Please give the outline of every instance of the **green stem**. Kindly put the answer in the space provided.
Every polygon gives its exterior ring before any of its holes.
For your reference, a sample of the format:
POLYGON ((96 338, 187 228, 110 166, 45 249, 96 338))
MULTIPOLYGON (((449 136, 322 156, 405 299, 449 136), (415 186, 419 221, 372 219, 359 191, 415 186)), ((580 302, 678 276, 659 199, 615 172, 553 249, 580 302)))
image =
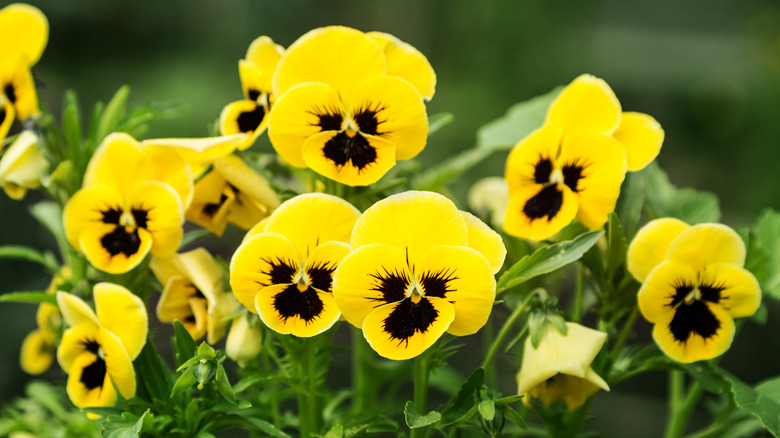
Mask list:
POLYGON ((514 310, 507 319, 501 329, 498 335, 494 340, 489 349, 486 357, 482 365, 482 369, 487 369, 492 363, 505 339, 509 334, 511 329, 522 315, 530 303, 530 296, 525 302, 514 310))
POLYGON ((353 413, 357 414, 369 412, 373 409, 373 403, 375 398, 373 381, 370 377, 371 371, 369 367, 367 344, 360 329, 354 329, 352 332, 352 384, 355 395, 353 403, 353 413))
MULTIPOLYGON (((271 417, 273 421, 273 424, 280 424, 279 408, 277 399, 274 395, 277 389, 277 383, 273 380, 268 383, 267 389, 271 395, 269 402, 271 410, 271 417)), ((277 371, 272 368, 268 352, 268 348, 273 348, 273 344, 266 343, 262 351, 262 357, 263 367, 270 373, 277 371)))
POLYGON ((318 399, 319 387, 318 370, 316 357, 317 353, 317 338, 308 338, 306 348, 306 359, 308 368, 307 372, 308 382, 308 416, 310 417, 312 433, 319 433, 320 425, 320 411, 318 405, 318 399))
MULTIPOLYGON (((426 411, 428 384, 428 379, 427 358, 425 354, 421 354, 414 359, 414 401, 417 411, 425 415, 426 411)), ((417 428, 411 430, 411 438, 421 438, 425 436, 425 428, 417 428)))
POLYGON ((572 313, 572 322, 578 323, 581 321, 582 313, 585 277, 585 268, 583 263, 579 263, 578 268, 578 274, 576 284, 576 291, 573 310, 572 313))
POLYGON ((308 338, 302 339, 303 345, 298 347, 304 350, 298 359, 299 366, 297 368, 298 376, 297 380, 298 384, 298 405, 300 436, 303 438, 309 438, 319 430, 319 413, 317 409, 317 389, 316 339, 308 338))
POLYGON ((638 305, 633 310, 625 324, 620 334, 617 342, 615 346, 612 351, 611 356, 614 358, 622 349, 631 333, 639 312, 638 305))
POLYGON ((684 376, 682 371, 678 370, 674 370, 670 372, 670 418, 667 424, 665 438, 679 438, 683 436, 687 427, 689 421, 704 391, 703 387, 697 382, 693 382, 686 395, 683 397, 683 392, 684 376))

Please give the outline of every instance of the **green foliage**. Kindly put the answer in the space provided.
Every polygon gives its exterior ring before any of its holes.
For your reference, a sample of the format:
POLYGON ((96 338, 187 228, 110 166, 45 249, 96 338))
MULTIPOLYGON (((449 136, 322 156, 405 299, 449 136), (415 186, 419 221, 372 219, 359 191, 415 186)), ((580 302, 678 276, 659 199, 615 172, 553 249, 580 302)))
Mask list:
POLYGON ((731 387, 731 394, 735 403, 739 408, 748 412, 759 419, 764 428, 776 437, 780 436, 780 402, 774 397, 769 396, 767 393, 774 393, 773 391, 777 386, 777 382, 768 383, 759 390, 751 387, 725 371, 721 370, 721 373, 731 387))
POLYGON ((418 412, 413 401, 407 401, 404 410, 404 415, 407 426, 411 429, 422 428, 432 425, 440 421, 442 417, 440 413, 435 411, 431 411, 424 415, 418 412))
POLYGON ((43 303, 47 303, 57 305, 56 296, 45 292, 7 292, 0 295, 0 302, 11 302, 32 303, 36 304, 43 303))
POLYGON ((6 436, 11 435, 15 432, 24 432, 39 437, 56 437, 91 438, 98 435, 98 427, 95 422, 87 419, 83 412, 73 407, 63 389, 41 381, 31 381, 25 388, 26 397, 16 400, 11 404, 5 406, 0 417, 0 436, 6 436))
POLYGON ((656 163, 652 163, 635 175, 644 179, 644 183, 647 208, 652 212, 651 219, 661 217, 675 217, 691 225, 699 223, 718 222, 721 215, 717 196, 712 193, 694 190, 689 188, 679 189, 670 183, 668 176, 656 163))
POLYGON ((143 427, 144 419, 150 411, 147 410, 139 417, 127 412, 120 415, 110 416, 106 418, 101 427, 101 436, 104 438, 139 438, 143 427))
POLYGON ((51 252, 42 253, 35 249, 27 246, 5 245, 0 247, 0 258, 23 260, 39 264, 45 268, 51 273, 55 273, 59 271, 59 263, 51 252))

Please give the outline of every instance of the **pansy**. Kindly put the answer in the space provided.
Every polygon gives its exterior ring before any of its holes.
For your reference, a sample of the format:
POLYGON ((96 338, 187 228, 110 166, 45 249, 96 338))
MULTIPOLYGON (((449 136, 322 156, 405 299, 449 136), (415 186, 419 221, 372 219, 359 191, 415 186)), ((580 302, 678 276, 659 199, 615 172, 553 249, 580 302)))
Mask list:
POLYGON ((249 138, 242 144, 241 149, 245 149, 252 145, 257 138, 266 128, 269 113, 275 99, 272 87, 272 80, 276 67, 284 52, 284 48, 274 43, 268 36, 261 36, 251 43, 245 58, 239 61, 239 74, 245 99, 228 104, 222 111, 220 117, 220 132, 224 135, 240 133, 250 134, 249 138))
POLYGON ((0 185, 8 196, 13 199, 22 199, 26 193, 27 189, 40 187, 41 177, 48 168, 49 164, 44 152, 38 145, 38 136, 33 132, 25 129, 16 139, 0 158, 0 185))
POLYGON ((109 283, 98 283, 93 290, 96 311, 92 310, 84 301, 74 295, 63 292, 57 292, 57 299, 63 318, 69 327, 64 333, 57 354, 58 363, 68 375, 67 392, 73 404, 79 407, 100 407, 113 406, 118 398, 117 393, 127 400, 135 396, 136 388, 136 378, 132 361, 139 355, 145 344, 148 331, 147 313, 142 300, 123 287, 109 283))
POLYGON ((182 237, 182 225, 184 218, 184 207, 192 197, 192 175, 186 163, 175 151, 159 148, 143 147, 127 134, 114 133, 108 136, 95 153, 89 163, 82 188, 69 200, 64 209, 64 226, 68 240, 77 249, 86 255, 91 264, 101 270, 111 273, 124 273, 137 266, 149 252, 158 257, 170 257, 176 252, 182 237))
POLYGON ((567 408, 571 411, 582 405, 589 397, 600 389, 609 390, 607 383, 591 369, 591 364, 606 340, 606 334, 574 323, 566 322, 566 334, 561 333, 553 324, 545 324, 538 346, 534 347, 530 336, 526 339, 521 368, 517 376, 518 386, 518 394, 525 395, 523 402, 529 404, 531 398, 539 400, 547 406, 561 399, 566 403, 567 408))
MULTIPOLYGON (((428 125, 425 106, 420 92, 403 77, 387 75, 387 64, 383 50, 372 37, 354 29, 337 26, 331 26, 314 30, 304 35, 289 47, 279 64, 273 82, 274 93, 278 98, 269 118, 269 137, 275 149, 285 161, 296 167, 308 167, 320 174, 347 185, 367 185, 377 181, 399 160, 414 158, 426 145, 428 125)), ((397 43, 387 40, 385 47, 395 47, 397 43)), ((426 90, 427 95, 431 95, 433 90, 426 90)))
POLYGON ((167 259, 153 258, 149 266, 164 288, 157 307, 157 315, 160 321, 171 323, 175 320, 179 320, 194 338, 199 339, 208 334, 208 342, 213 345, 225 334, 227 321, 223 320, 239 306, 232 293, 223 290, 224 277, 223 271, 215 259, 203 247, 188 252, 177 254, 167 259))
POLYGON ((673 218, 653 220, 642 228, 631 243, 628 252, 628 269, 637 280, 643 283, 637 298, 641 314, 653 325, 653 338, 663 352, 672 359, 685 363, 714 358, 722 354, 730 347, 735 331, 734 318, 751 316, 761 304, 761 291, 756 278, 743 268, 746 252, 743 241, 735 231, 721 224, 700 224, 692 226, 673 218))
POLYGON ((47 370, 53 361, 55 353, 57 340, 57 332, 58 328, 61 323, 61 317, 57 306, 47 303, 41 303, 37 309, 36 318, 38 328, 29 333, 25 338, 21 346, 20 364, 22 368, 26 373, 34 375, 41 374, 47 370))
POLYGON ((487 321, 495 296, 495 274, 503 263, 506 251, 500 236, 474 216, 460 211, 449 199, 437 193, 410 191, 389 197, 374 204, 358 219, 350 240, 352 251, 340 264, 334 275, 334 297, 346 320, 361 329, 369 343, 381 356, 397 360, 412 358, 422 353, 446 332, 458 336, 476 333, 487 321))
POLYGON ((314 193, 301 195, 285 202, 268 218, 261 231, 245 239, 233 255, 230 266, 230 284, 239 302, 252 312, 257 313, 266 325, 279 333, 305 337, 314 336, 330 328, 341 316, 332 293, 333 272, 350 250, 348 242, 359 211, 342 199, 329 195, 314 193))

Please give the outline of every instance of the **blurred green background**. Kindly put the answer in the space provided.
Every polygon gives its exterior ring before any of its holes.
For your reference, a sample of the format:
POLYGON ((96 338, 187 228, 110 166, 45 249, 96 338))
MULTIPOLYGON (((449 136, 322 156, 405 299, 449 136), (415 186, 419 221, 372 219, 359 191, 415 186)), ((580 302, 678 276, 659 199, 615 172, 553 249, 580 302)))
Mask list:
MULTIPOLYGON (((676 0, 643 1, 609 0, 588 1, 536 0, 469 1, 463 0, 330 1, 278 0, 208 0, 136 1, 32 0, 48 17, 51 29, 49 44, 33 72, 42 85, 39 99, 58 115, 64 89, 75 89, 87 110, 98 100, 106 101, 123 83, 131 86, 131 105, 167 102, 183 104, 187 111, 179 118, 152 123, 148 137, 206 136, 225 103, 242 98, 237 66, 252 39, 266 34, 285 47, 311 28, 334 24, 392 33, 425 53, 439 76, 436 95, 428 106, 428 113, 452 112, 456 121, 434 136, 419 158, 430 165, 473 145, 477 128, 503 114, 509 106, 567 83, 583 72, 606 79, 626 110, 652 114, 667 131, 659 161, 674 184, 718 193, 725 223, 735 227, 750 224, 764 207, 780 207, 777 165, 780 161, 780 8, 778 1, 676 0)), ((658 436, 665 417, 663 394, 664 378, 660 374, 638 382, 626 382, 596 400, 594 425, 605 436, 658 436)), ((777 373, 780 338, 765 335, 779 331, 772 319, 779 309, 771 308, 769 327, 748 324, 722 364, 750 383, 777 373)), ((34 305, 1 304, 0 405, 19 394, 28 378, 20 372, 17 359, 22 338, 34 325, 34 305)), ((23 207, 0 193, 0 244, 25 244, 43 248, 54 246, 44 231, 34 223, 23 207)), ((4 260, 0 262, 0 292, 43 289, 50 280, 32 265, 4 260)), ((464 187, 480 176, 502 175, 505 156, 496 155, 468 174, 464 187)), ((57 369, 48 377, 62 379, 57 369)), ((26 202, 38 199, 31 193, 26 202)))

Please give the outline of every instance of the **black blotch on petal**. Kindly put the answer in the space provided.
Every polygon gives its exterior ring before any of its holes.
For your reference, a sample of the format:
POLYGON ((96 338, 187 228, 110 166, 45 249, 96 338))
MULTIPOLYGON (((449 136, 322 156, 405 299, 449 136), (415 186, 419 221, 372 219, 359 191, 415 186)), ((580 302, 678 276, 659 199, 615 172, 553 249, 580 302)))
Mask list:
POLYGON ((533 220, 542 218, 546 216, 549 223, 555 217, 560 210, 563 202, 563 194, 554 184, 546 186, 535 195, 528 200, 523 207, 522 213, 530 219, 533 220))
POLYGON ((119 208, 113 207, 108 208, 108 209, 100 211, 102 215, 101 222, 108 224, 113 224, 118 225, 122 212, 119 208))
POLYGON ((369 135, 384 135, 378 131, 379 126, 386 121, 384 120, 378 120, 378 113, 387 108, 377 103, 373 108, 369 105, 366 106, 359 109, 353 114, 353 118, 360 132, 369 135))
POLYGON ((291 284, 282 291, 275 295, 273 299, 273 306, 284 321, 291 317, 298 317, 307 323, 317 318, 322 313, 324 306, 316 291, 310 287, 301 292, 296 284, 291 284))
POLYGON ((721 292, 726 289, 725 285, 721 284, 717 284, 711 285, 707 284, 703 284, 698 287, 701 293, 701 300, 708 301, 714 303, 719 303, 722 297, 721 292))
POLYGON ((715 335, 721 326, 721 323, 708 307, 706 303, 700 300, 696 300, 690 304, 685 304, 681 305, 676 309, 675 314, 669 326, 669 329, 674 339, 681 343, 685 343, 690 337, 692 333, 696 333, 706 340, 715 335))
POLYGON ((426 271, 420 280, 425 296, 429 296, 442 298, 446 298, 446 293, 454 291, 450 286, 450 282, 458 278, 455 275, 455 269, 443 269, 435 272, 426 271))
POLYGON ((3 87, 3 92, 7 98, 12 104, 16 103, 17 98, 14 86, 13 84, 9 82, 3 87))
POLYGON ((547 158, 542 158, 540 157, 539 161, 535 164, 534 169, 534 179, 535 183, 540 184, 544 184, 549 182, 553 167, 551 160, 547 158))
POLYGON ((404 299, 406 290, 410 283, 410 279, 405 272, 394 271, 392 272, 383 267, 383 274, 378 271, 370 275, 375 281, 371 290, 381 292, 383 298, 366 298, 372 301, 378 301, 379 303, 376 307, 383 304, 400 301, 404 299))
POLYGON ((416 333, 425 333, 428 329, 436 320, 439 314, 432 304, 426 298, 421 298, 417 303, 413 303, 411 299, 405 299, 400 303, 396 307, 384 321, 383 326, 384 331, 390 335, 391 339, 396 339, 400 341, 399 343, 406 341, 416 333))
POLYGON ((98 355, 99 349, 100 351, 100 346, 95 339, 87 339, 80 342, 82 346, 83 346, 85 350, 90 352, 93 354, 98 355))
POLYGON ((80 382, 85 386, 87 390, 92 390, 98 388, 102 388, 105 380, 106 370, 106 364, 104 359, 97 356, 95 361, 83 368, 80 378, 80 382))
POLYGON ((0 108, 0 126, 6 120, 7 114, 5 108, 0 108))
POLYGON ((212 218, 217 213, 224 203, 228 198, 226 194, 222 193, 217 203, 205 203, 201 210, 203 214, 210 218, 212 218))
POLYGON ((262 94, 259 90, 249 88, 248 91, 247 96, 249 100, 256 101, 260 98, 262 94))
POLYGON ((293 279, 297 272, 297 264, 293 261, 288 259, 282 260, 277 258, 276 260, 264 259, 262 260, 269 264, 271 268, 267 273, 271 278, 271 284, 283 284, 292 283, 293 279))
POLYGON ((322 150, 324 157, 332 162, 339 168, 345 165, 349 162, 360 171, 376 161, 378 155, 376 149, 369 144, 368 140, 359 133, 350 136, 344 132, 340 132, 326 142, 322 150))
POLYGON ((134 207, 130 210, 133 217, 137 227, 143 228, 147 228, 148 217, 149 209, 141 207, 134 207))
POLYGON ((128 257, 136 254, 140 246, 141 240, 136 229, 134 229, 130 232, 126 231, 126 228, 122 226, 117 226, 113 231, 101 237, 100 241, 101 245, 111 256, 115 256, 121 253, 128 257))
POLYGON ((310 267, 307 271, 307 274, 311 282, 311 286, 323 292, 332 292, 332 275, 336 268, 336 264, 334 263, 319 262, 310 267))
POLYGON ((236 120, 239 131, 243 133, 252 133, 258 128, 265 118, 266 112, 263 106, 258 105, 252 110, 239 113, 236 120))
POLYGON ((578 183, 581 178, 583 178, 583 173, 585 166, 579 164, 573 163, 575 164, 567 164, 563 166, 562 171, 563 176, 564 180, 564 184, 570 188, 573 192, 578 192, 578 183))
POLYGON ((335 108, 318 108, 313 111, 308 112, 318 117, 318 121, 315 125, 320 127, 321 131, 341 131, 343 120, 343 116, 339 110, 335 108))
POLYGON ((684 280, 680 279, 671 285, 675 289, 675 293, 670 302, 666 304, 666 307, 671 308, 675 307, 684 301, 687 296, 694 290, 694 285, 687 282, 684 280))

